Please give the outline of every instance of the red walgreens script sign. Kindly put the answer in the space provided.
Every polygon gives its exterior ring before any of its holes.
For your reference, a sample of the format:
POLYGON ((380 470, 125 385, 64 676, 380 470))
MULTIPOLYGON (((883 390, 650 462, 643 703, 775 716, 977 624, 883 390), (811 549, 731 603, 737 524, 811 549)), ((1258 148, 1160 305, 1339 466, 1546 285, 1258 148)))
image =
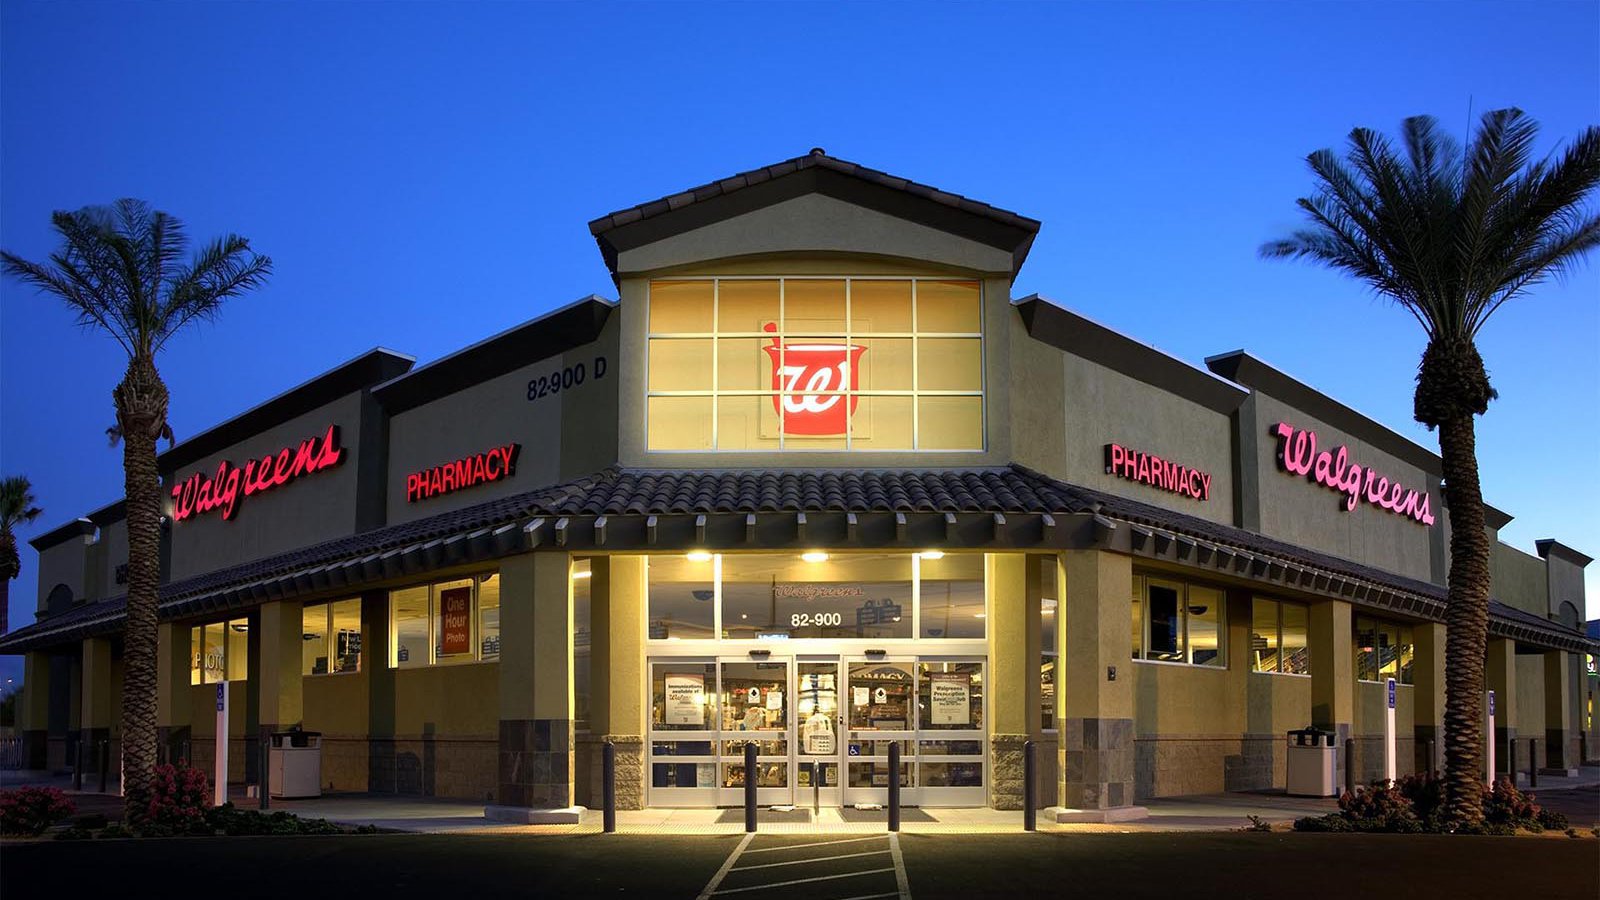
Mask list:
POLYGON ((195 472, 171 488, 174 520, 181 523, 197 513, 204 514, 220 508, 223 520, 233 519, 242 499, 286 484, 302 476, 337 466, 344 460, 344 450, 339 444, 340 434, 338 425, 330 425, 323 437, 304 440, 295 448, 285 448, 256 460, 248 460, 242 469, 223 459, 211 477, 195 472))
POLYGON ((442 623, 440 650, 440 654, 462 654, 471 652, 471 630, 470 613, 471 587, 459 587, 443 590, 439 594, 442 623))
MULTIPOLYGON (((849 418, 857 408, 858 398, 853 395, 846 397, 843 392, 857 390, 859 385, 858 367, 867 348, 841 341, 812 340, 786 341, 775 336, 771 344, 763 347, 770 360, 772 389, 778 394, 773 399, 774 407, 781 416, 783 434, 812 436, 843 435, 848 429, 849 418)), ((776 324, 768 323, 763 330, 775 333, 776 324)))

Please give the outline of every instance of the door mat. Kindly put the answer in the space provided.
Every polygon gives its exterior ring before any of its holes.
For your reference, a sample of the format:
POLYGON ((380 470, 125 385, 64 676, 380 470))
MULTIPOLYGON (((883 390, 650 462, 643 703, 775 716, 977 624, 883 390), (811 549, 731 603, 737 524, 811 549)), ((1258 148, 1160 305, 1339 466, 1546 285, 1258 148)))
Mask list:
MULTIPOLYGON (((852 807, 845 807, 838 810, 842 820, 848 823, 887 823, 888 819, 887 810, 859 810, 852 807)), ((930 823, 939 821, 921 809, 902 807, 901 812, 901 822, 930 823)))
MULTIPOLYGON (((796 808, 788 811, 779 811, 761 807, 757 812, 757 824, 809 824, 812 820, 811 809, 796 808)), ((722 810, 717 819, 717 824, 729 824, 742 823, 746 820, 744 808, 730 808, 722 810)))

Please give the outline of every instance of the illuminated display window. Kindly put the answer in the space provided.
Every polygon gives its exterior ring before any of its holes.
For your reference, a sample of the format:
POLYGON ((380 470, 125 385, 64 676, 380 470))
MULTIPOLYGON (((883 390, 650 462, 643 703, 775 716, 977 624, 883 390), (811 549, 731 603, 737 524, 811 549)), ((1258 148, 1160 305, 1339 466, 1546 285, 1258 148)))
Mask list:
POLYGON ((659 280, 651 282, 648 314, 647 445, 651 451, 976 451, 984 449, 982 295, 979 282, 947 279, 789 277, 659 280))
POLYGON ((1364 616, 1357 616, 1354 620, 1353 654, 1357 681, 1382 682, 1392 677, 1400 684, 1413 684, 1415 647, 1412 626, 1364 616))
POLYGON ((302 675, 312 675, 353 673, 359 671, 361 648, 361 602, 358 598, 305 606, 302 613, 302 675))
POLYGON ((219 683, 223 681, 247 681, 248 665, 248 620, 242 618, 223 622, 217 622, 191 628, 191 685, 219 683))
POLYGON ((1225 616, 1223 592, 1216 588, 1150 576, 1135 576, 1132 596, 1133 658, 1137 660, 1226 668, 1225 616))
POLYGON ((466 662, 499 660, 500 652, 500 598, 498 573, 484 576, 451 580, 390 591, 390 665, 395 668, 412 668, 466 662))
POLYGON ((1252 602, 1251 657, 1252 672, 1310 676, 1308 636, 1309 607, 1303 604, 1254 597, 1252 602))

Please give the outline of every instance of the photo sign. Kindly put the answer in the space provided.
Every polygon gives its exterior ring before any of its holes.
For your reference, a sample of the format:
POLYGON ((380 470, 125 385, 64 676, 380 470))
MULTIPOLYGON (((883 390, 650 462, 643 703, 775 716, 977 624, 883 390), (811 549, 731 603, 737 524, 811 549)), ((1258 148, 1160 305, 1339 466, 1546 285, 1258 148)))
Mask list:
POLYGON ((703 674, 695 673, 665 674, 664 724, 702 726, 705 720, 705 680, 703 674))
POLYGON ((471 587, 463 587, 442 590, 439 595, 442 620, 440 654, 463 654, 471 652, 471 587))
POLYGON ((963 726, 971 724, 970 676, 963 673, 932 673, 930 677, 930 720, 932 725, 963 726))

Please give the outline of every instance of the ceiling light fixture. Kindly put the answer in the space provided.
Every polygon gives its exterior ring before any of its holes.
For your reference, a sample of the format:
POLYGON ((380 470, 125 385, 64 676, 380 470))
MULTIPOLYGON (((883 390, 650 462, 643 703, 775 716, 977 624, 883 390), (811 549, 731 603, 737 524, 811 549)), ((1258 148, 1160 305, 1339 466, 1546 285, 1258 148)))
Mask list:
POLYGON ((800 556, 802 560, 809 563, 820 563, 828 560, 829 556, 826 552, 818 551, 807 551, 800 556))
POLYGON ((689 552, 686 556, 687 560, 691 562, 708 562, 712 560, 713 556, 710 552, 697 550, 689 552))

